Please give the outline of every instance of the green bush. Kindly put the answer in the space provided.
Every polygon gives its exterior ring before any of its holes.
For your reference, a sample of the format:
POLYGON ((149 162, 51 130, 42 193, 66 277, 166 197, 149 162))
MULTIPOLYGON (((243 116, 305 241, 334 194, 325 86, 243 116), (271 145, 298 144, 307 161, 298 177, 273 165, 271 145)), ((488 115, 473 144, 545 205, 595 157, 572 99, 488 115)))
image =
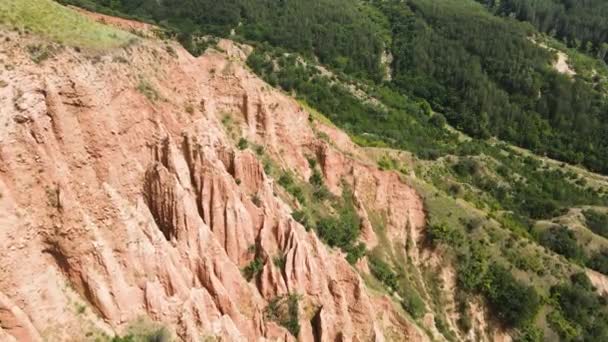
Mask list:
POLYGON ((419 293, 415 289, 411 288, 407 292, 400 294, 403 298, 401 303, 404 309, 415 319, 422 318, 426 311, 426 306, 419 293))
POLYGON ((528 324, 519 330, 514 337, 514 342, 540 342, 544 341, 544 335, 543 330, 540 329, 531 324, 528 324))
POLYGON ((250 281, 261 272, 264 266, 264 263, 262 259, 258 257, 255 257, 242 271, 243 276, 245 277, 247 281, 250 281))
POLYGON ((577 273, 572 276, 569 284, 565 283, 551 287, 551 299, 557 304, 557 308, 549 317, 550 324, 560 335, 566 341, 608 341, 608 310, 606 306, 605 299, 596 294, 590 281, 584 273, 577 273))
POLYGON ((397 279, 397 275, 392 269, 390 265, 385 262, 379 257, 372 254, 368 256, 368 265, 373 276, 375 277, 386 286, 388 287, 390 291, 395 291, 398 287, 397 279))
POLYGON ((584 210, 583 214, 585 217, 588 228, 594 232, 594 233, 604 237, 608 238, 608 214, 604 213, 594 210, 584 210))
POLYGON ((295 181, 292 173, 288 171, 284 171, 279 178, 278 183, 289 193, 301 204, 306 204, 306 200, 302 189, 295 181))
POLYGON ((239 150, 243 150, 247 149, 247 148, 249 144, 246 138, 240 138, 237 144, 237 146, 239 150))
POLYGON ((351 265, 353 265, 360 259, 364 256, 366 255, 367 249, 366 245, 361 242, 355 245, 351 243, 344 249, 347 254, 346 259, 351 265))
POLYGON ((171 341, 171 334, 164 328, 160 328, 150 332, 138 333, 130 333, 127 335, 122 337, 118 336, 112 338, 111 342, 167 342, 171 341))
POLYGON ((284 270, 286 263, 286 255, 282 254, 280 254, 273 257, 273 262, 275 266, 282 270, 284 270))
POLYGON ((268 305, 265 309, 265 314, 266 318, 276 322, 287 329, 293 336, 298 337, 301 328, 299 322, 299 304, 300 296, 296 294, 290 294, 286 296, 278 296, 269 301, 268 305))
POLYGON ((313 168, 313 172, 309 179, 309 183, 313 186, 313 195, 316 200, 324 200, 330 196, 330 192, 325 185, 323 177, 321 173, 317 168, 313 168))
POLYGON ((557 227, 552 227, 542 232, 539 238, 539 242, 544 246, 553 251, 566 257, 567 258, 575 261, 584 262, 585 258, 585 254, 582 248, 578 245, 576 237, 572 230, 564 226, 557 227))
POLYGON ((608 275, 608 249, 605 248, 601 250, 594 253, 588 261, 587 264, 588 267, 597 271, 605 275, 608 275))
POLYGON ((516 280, 508 270, 497 264, 493 264, 487 273, 485 283, 482 291, 487 299, 492 309, 505 325, 512 327, 521 327, 533 320, 540 307, 540 299, 534 288, 523 284, 516 280))
POLYGON ((427 238, 430 242, 434 244, 443 243, 456 247, 460 246, 464 241, 464 237, 463 233, 459 230, 455 228, 450 227, 444 223, 439 224, 428 225, 427 230, 427 238))
POLYGON ((319 218, 316 228, 317 233, 321 239, 329 245, 339 247, 343 250, 348 253, 347 260, 352 263, 356 262, 358 259, 364 255, 365 246, 361 244, 356 244, 360 234, 360 220, 353 203, 352 192, 349 188, 343 189, 342 200, 337 207, 337 215, 330 215, 319 218))

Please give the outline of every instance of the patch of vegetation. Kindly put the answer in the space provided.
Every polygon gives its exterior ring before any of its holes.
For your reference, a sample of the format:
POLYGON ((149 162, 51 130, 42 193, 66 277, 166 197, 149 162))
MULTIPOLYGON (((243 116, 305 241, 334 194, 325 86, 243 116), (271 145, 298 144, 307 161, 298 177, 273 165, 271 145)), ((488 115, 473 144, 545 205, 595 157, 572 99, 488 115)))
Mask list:
POLYGON ((282 254, 280 254, 273 257, 273 262, 275 266, 282 270, 284 270, 286 263, 286 255, 282 254))
POLYGON ((131 34, 96 22, 73 10, 69 9, 50 0, 2 0, 0 4, 0 24, 25 30, 42 35, 59 43, 74 46, 96 49, 105 49, 125 46, 136 38, 131 34))
POLYGON ((322 240, 331 246, 335 246, 340 248, 347 253, 347 259, 352 265, 365 254, 366 248, 363 243, 357 243, 360 233, 360 220, 353 203, 353 195, 352 190, 344 184, 343 188, 341 201, 336 201, 334 208, 336 211, 336 215, 321 216, 317 223, 316 232, 322 240))
POLYGON ((131 333, 125 336, 121 337, 115 337, 111 339, 111 342, 171 342, 171 336, 165 328, 161 328, 158 330, 150 333, 142 334, 131 333))
POLYGON ((401 294, 403 298, 401 303, 403 307, 414 319, 418 319, 423 317, 426 312, 426 308, 425 304, 420 295, 415 289, 411 289, 410 291, 406 291, 401 294))
POLYGON ((237 148, 240 150, 244 150, 248 148, 249 144, 246 138, 240 138, 237 144, 237 148))
POLYGON ((512 327, 520 327, 528 323, 532 322, 540 307, 540 298, 533 287, 524 285, 515 279, 509 271, 503 267, 497 264, 493 264, 486 275, 482 291, 489 302, 493 310, 505 325, 512 327))
POLYGON ((350 0, 320 0, 313 3, 302 0, 280 2, 263 0, 237 0, 223 1, 201 0, 194 2, 165 2, 153 0, 123 0, 117 1, 95 0, 60 0, 64 3, 80 6, 114 15, 122 13, 157 23, 177 32, 177 38, 185 47, 195 55, 200 55, 210 43, 199 37, 207 35, 229 36, 233 30, 236 35, 230 38, 251 41, 266 41, 275 46, 279 46, 311 57, 316 56, 323 63, 345 72, 377 80, 381 79, 384 71, 380 63, 380 58, 385 46, 385 40, 390 40, 390 32, 376 9, 364 2, 354 2, 350 0), (268 7, 272 6, 273 10, 269 12, 268 7))
POLYGON ((368 265, 372 274, 392 292, 398 289, 398 281, 397 274, 392 270, 391 266, 379 257, 374 254, 368 255, 368 265))
POLYGON ((302 187, 297 184, 292 173, 289 171, 284 171, 278 179, 278 183, 302 205, 306 204, 306 199, 302 187))
POLYGON ((461 231, 457 229, 451 228, 444 223, 440 224, 428 225, 426 238, 434 244, 445 243, 457 247, 461 246, 464 240, 464 237, 461 231))
MULTIPOLYGON (((122 336, 116 336, 112 338, 108 338, 107 341, 112 342, 168 342, 173 341, 173 337, 169 330, 152 322, 142 316, 128 326, 126 333, 122 336)), ((102 341, 106 341, 103 338, 102 341)))
POLYGON ((608 275, 608 249, 602 248, 601 250, 594 253, 589 259, 586 265, 588 267, 605 275, 608 275))
POLYGON ((594 232, 594 233, 604 237, 608 239, 608 214, 600 212, 596 210, 584 210, 583 212, 588 228, 594 232))
POLYGON ((565 226, 560 226, 556 227, 552 227, 542 232, 539 238, 540 244, 559 254, 560 254, 571 260, 584 263, 586 257, 582 247, 580 247, 573 231, 565 226))
POLYGON ((154 102, 158 101, 161 98, 158 92, 155 87, 146 80, 141 78, 137 86, 137 90, 145 96, 149 101, 154 102))
POLYGON ((599 296, 595 293, 590 281, 584 273, 579 273, 573 275, 569 284, 565 283, 551 287, 551 299, 557 304, 557 309, 549 316, 550 322, 563 340, 568 341, 601 341, 608 340, 608 312, 605 299, 599 296))
MULTIPOLYGON (((503 266, 494 261, 486 245, 474 240, 467 243, 463 243, 452 246, 457 254, 457 282, 459 289, 463 291, 482 294, 487 300, 494 315, 500 318, 500 322, 510 328, 521 328, 532 322, 541 305, 540 297, 534 288, 519 281, 503 266)), ((446 241, 454 241, 450 239, 446 241)))
POLYGON ((31 59, 34 63, 39 64, 48 59, 54 55, 54 50, 52 46, 41 44, 33 44, 26 47, 31 59))
POLYGON ((259 257, 255 257, 244 269, 243 267, 242 273, 246 280, 250 281, 260 273, 263 269, 264 265, 264 261, 259 257))
POLYGON ((424 0, 413 0, 406 2, 393 0, 375 2, 390 22, 393 33, 391 51, 395 59, 393 63, 393 85, 402 92, 427 100, 435 111, 443 113, 450 124, 472 136, 483 139, 494 136, 551 157, 573 163, 580 163, 597 172, 608 172, 608 149, 602 133, 608 124, 601 118, 608 105, 605 96, 586 81, 560 74, 549 66, 554 58, 552 53, 537 45, 529 37, 535 34, 530 26, 496 17, 474 1, 424 0), (578 113, 575 120, 571 114, 578 113))
POLYGON ((286 296, 277 296, 271 300, 265 310, 265 315, 267 319, 277 322, 288 330, 293 336, 298 337, 301 328, 299 322, 299 306, 300 296, 296 294, 290 294, 286 296))

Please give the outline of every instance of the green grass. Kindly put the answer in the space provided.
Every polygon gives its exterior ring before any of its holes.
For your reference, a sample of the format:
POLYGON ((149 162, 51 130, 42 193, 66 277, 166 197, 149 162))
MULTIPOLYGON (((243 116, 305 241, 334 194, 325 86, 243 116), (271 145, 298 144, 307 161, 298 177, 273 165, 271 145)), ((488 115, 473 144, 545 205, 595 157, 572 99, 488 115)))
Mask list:
POLYGON ((332 127, 336 127, 332 121, 323 114, 318 111, 309 105, 306 101, 302 100, 298 100, 299 104, 303 107, 305 111, 309 112, 312 118, 313 119, 327 126, 332 127))
POLYGON ((58 4, 50 0, 1 0, 0 5, 0 24, 7 27, 35 33, 62 44, 79 47, 100 50, 124 46, 136 38, 131 34, 96 22, 75 11, 58 4))

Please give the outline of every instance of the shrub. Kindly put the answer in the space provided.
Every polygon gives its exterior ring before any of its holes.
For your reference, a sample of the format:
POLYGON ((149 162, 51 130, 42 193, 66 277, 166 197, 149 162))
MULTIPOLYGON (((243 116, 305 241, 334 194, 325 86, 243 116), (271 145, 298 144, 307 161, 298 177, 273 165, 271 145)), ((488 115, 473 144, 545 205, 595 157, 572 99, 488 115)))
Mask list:
POLYGON ((310 184, 314 187, 319 187, 324 186, 324 182, 323 177, 318 169, 314 168, 313 170, 313 174, 310 176, 309 180, 310 184))
POLYGON ((426 311, 425 303, 424 302, 417 291, 413 288, 402 294, 401 294, 403 298, 401 303, 404 309, 415 319, 421 318, 426 311))
POLYGON ((301 328, 299 322, 299 304, 300 296, 296 294, 290 294, 286 297, 282 296, 278 296, 270 300, 268 305, 265 310, 265 314, 266 318, 276 322, 287 329, 293 336, 298 337, 301 328))
POLYGON ((594 210, 584 210, 583 214, 585 217, 588 228, 594 232, 594 233, 602 236, 608 238, 608 214, 602 213, 598 211, 594 210))
POLYGON ((484 294, 488 300, 492 309, 501 320, 509 327, 520 327, 527 323, 532 321, 540 307, 540 299, 534 288, 523 284, 516 280, 508 270, 497 264, 493 264, 490 268, 487 275, 483 290, 484 294))
POLYGON ((482 170, 479 164, 475 159, 469 158, 464 158, 459 160, 456 164, 454 164, 452 168, 457 175, 461 177, 467 177, 471 176, 476 175, 482 170))
POLYGON ((459 287, 466 291, 470 291, 481 290, 484 282, 485 275, 489 267, 488 261, 489 257, 489 251, 480 243, 472 243, 467 253, 459 254, 457 278, 459 287))
POLYGON ((284 171, 279 178, 278 183, 289 193, 297 199, 300 204, 305 204, 306 202, 302 188, 296 184, 291 172, 284 171))
POLYGON ((367 249, 365 244, 361 242, 356 245, 351 245, 345 248, 346 254, 347 252, 346 260, 352 265, 353 265, 366 254, 367 249))
POLYGON ((339 247, 344 251, 350 254, 349 261, 354 262, 364 253, 365 247, 360 245, 355 245, 360 233, 360 219, 354 207, 351 189, 343 189, 342 201, 337 209, 337 215, 331 215, 320 218, 317 224, 317 232, 322 240, 331 246, 339 247))
POLYGON ((428 226, 427 231, 427 238, 432 244, 445 243, 452 246, 460 246, 464 240, 464 236, 462 232, 454 228, 452 228, 443 223, 437 224, 428 226))
POLYGON ((285 268, 286 262, 286 255, 280 254, 273 257, 273 262, 275 266, 282 270, 285 268))
POLYGON ((558 227, 552 227, 542 232, 539 241, 542 245, 558 254, 562 255, 569 259, 577 261, 584 261, 585 257, 584 251, 582 249, 577 243, 577 241, 573 231, 564 226, 560 226, 558 227))
POLYGON ((146 98, 152 102, 154 102, 160 99, 159 93, 157 91, 150 83, 143 79, 141 79, 137 87, 138 91, 140 91, 146 98))
POLYGON ((446 119, 443 115, 439 113, 435 113, 430 119, 430 123, 434 126, 439 127, 437 128, 442 128, 447 124, 447 120, 446 119))
POLYGON ((256 145, 254 151, 255 149, 255 153, 259 156, 263 155, 264 153, 264 146, 260 145, 256 145))
POLYGON ((163 327, 150 332, 141 333, 130 333, 127 335, 122 337, 118 336, 112 338, 111 342, 167 342, 171 341, 171 335, 167 329, 163 327))
POLYGON ((550 291, 552 300, 557 304, 557 308, 549 316, 549 321, 551 325, 565 341, 608 341, 608 312, 603 298, 597 295, 588 277, 583 272, 572 275, 570 284, 561 284, 552 287, 550 291))
POLYGON ((587 263, 588 267, 597 271, 605 275, 608 275, 608 249, 603 249, 597 252, 591 256, 587 263))
POLYGON ((309 181, 313 188, 313 195, 315 199, 320 200, 324 200, 330 196, 329 190, 326 188, 323 177, 321 173, 318 169, 314 168, 313 170, 313 174, 310 176, 309 181))
POLYGON ((540 342, 544 341, 544 335, 543 330, 540 329, 531 324, 529 324, 520 329, 515 337, 513 342, 540 342))
POLYGON ((287 299, 288 311, 288 316, 286 320, 280 322, 292 335, 298 337, 300 329, 299 320, 299 296, 295 294, 290 294, 287 299))
POLYGON ((239 150, 243 150, 247 149, 248 145, 248 141, 244 138, 240 138, 237 144, 237 146, 239 150))
POLYGON ((388 264, 379 257, 375 255, 370 255, 368 258, 368 265, 373 276, 375 277, 392 291, 397 290, 397 275, 388 264))
POLYGON ((251 261, 242 271, 243 275, 247 280, 247 281, 251 281, 254 277, 262 271, 264 264, 263 260, 261 258, 257 257, 251 261))

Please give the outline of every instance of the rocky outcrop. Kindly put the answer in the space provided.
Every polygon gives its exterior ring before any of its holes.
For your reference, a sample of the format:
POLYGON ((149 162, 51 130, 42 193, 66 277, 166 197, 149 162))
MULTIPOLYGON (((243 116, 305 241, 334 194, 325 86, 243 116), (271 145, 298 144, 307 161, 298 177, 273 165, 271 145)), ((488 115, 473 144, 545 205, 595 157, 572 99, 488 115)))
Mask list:
POLYGON ((85 336, 93 331, 121 332, 134 320, 144 315, 167 326, 182 340, 194 341, 210 335, 229 341, 246 340, 293 340, 297 338, 268 317, 266 309, 270 300, 290 293, 299 295, 300 341, 426 340, 426 336, 411 322, 400 315, 388 298, 370 295, 360 275, 337 250, 330 249, 291 218, 291 207, 277 194, 279 189, 253 151, 234 148, 236 136, 262 147, 269 158, 307 180, 311 173, 306 156, 317 155, 330 190, 339 194, 341 181, 351 183, 364 224, 363 239, 373 246, 378 241, 367 216, 373 211, 384 214, 391 237, 405 242, 410 231, 420 231, 425 226, 421 200, 396 174, 377 170, 345 135, 328 126, 311 127, 308 114, 298 103, 258 79, 242 63, 248 51, 228 41, 222 41, 224 53, 212 52, 195 59, 174 43, 170 54, 162 43, 148 40, 95 57, 66 48, 41 65, 32 64, 23 48, 31 37, 13 37, 2 43, 1 59, 14 65, 0 76, 8 85, 0 90, 0 249, 9 252, 0 254, 0 336, 12 336, 15 340, 64 339, 68 336, 85 336), (240 271, 256 259, 262 262, 261 270, 249 283, 240 271), (317 138, 314 130, 326 130, 339 137, 333 144, 317 138), (150 98, 140 90, 144 85, 158 95, 150 98), (284 268, 272 261, 277 255, 285 259, 284 268))

